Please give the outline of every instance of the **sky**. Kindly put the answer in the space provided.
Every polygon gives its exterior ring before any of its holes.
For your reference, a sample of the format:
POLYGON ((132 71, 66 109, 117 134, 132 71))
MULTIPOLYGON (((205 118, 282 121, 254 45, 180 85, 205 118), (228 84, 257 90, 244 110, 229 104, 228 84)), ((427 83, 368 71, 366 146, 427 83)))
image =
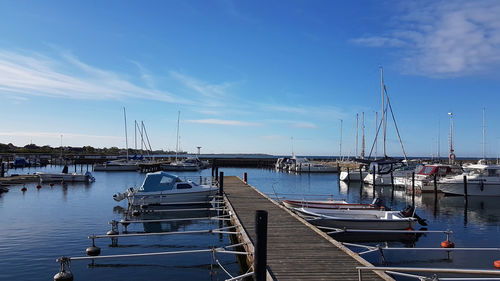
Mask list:
MULTIPOLYGON (((370 153, 375 134, 375 115, 381 118, 381 70, 402 141, 408 156, 448 156, 450 121, 449 112, 453 113, 454 132, 453 140, 456 157, 483 156, 483 108, 485 113, 485 152, 487 157, 496 157, 500 152, 500 25, 500 1, 261 1, 201 0, 133 1, 0 1, 0 98, 1 102, 0 143, 49 145, 55 147, 63 146, 126 147, 124 113, 126 108, 128 148, 140 147, 140 139, 135 139, 134 120, 143 121, 153 149, 176 150, 177 114, 180 112, 179 149, 193 153, 199 145, 202 153, 265 153, 275 155, 339 155, 342 130, 342 155, 355 155, 356 114, 359 114, 358 135, 361 146, 361 116, 364 111, 366 155, 370 153)), ((386 147, 388 156, 403 155, 392 118, 388 118, 386 147)), ((382 155, 382 143, 379 135, 377 154, 382 155)))

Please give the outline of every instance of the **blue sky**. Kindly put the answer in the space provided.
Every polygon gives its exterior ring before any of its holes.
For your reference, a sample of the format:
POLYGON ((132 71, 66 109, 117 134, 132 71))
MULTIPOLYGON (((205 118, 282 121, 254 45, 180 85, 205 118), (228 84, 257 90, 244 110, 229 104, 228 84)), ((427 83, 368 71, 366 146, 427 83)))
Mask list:
MULTIPOLYGON (((125 147, 123 107, 127 110, 129 146, 134 147, 134 120, 144 121, 153 149, 175 149, 177 112, 181 111, 180 148, 195 153, 197 145, 202 147, 202 153, 266 153, 278 155, 294 152, 299 155, 337 155, 339 151, 340 119, 343 119, 343 151, 354 151, 354 122, 356 113, 365 112, 367 148, 373 143, 375 111, 381 112, 379 65, 384 67, 384 78, 407 154, 411 156, 427 156, 437 153, 439 135, 441 155, 446 157, 448 148, 449 112, 453 112, 455 129, 454 141, 457 156, 482 156, 482 109, 486 109, 486 153, 495 158, 500 151, 499 119, 500 91, 500 1, 232 1, 0 1, 0 93, 3 121, 0 126, 0 143, 29 144, 59 146, 62 134, 64 146, 125 147)), ((389 124, 387 154, 397 156, 402 154, 393 125, 389 124)))

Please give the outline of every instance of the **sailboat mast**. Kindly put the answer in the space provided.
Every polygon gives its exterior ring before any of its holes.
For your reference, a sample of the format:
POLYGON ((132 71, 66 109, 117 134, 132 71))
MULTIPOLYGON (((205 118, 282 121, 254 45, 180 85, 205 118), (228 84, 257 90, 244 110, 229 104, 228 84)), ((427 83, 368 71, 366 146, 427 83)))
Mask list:
POLYGON ((365 133, 364 116, 364 112, 362 112, 362 126, 361 124, 362 131, 362 135, 361 152, 361 158, 364 159, 365 153, 365 133))
POLYGON ((127 131, 127 127, 126 112, 125 107, 123 107, 124 117, 125 134, 126 146, 126 158, 127 156, 126 161, 130 160, 129 159, 128 148, 128 140, 127 131))
POLYGON ((483 108, 483 148, 482 146, 483 154, 483 159, 486 160, 485 151, 485 108, 483 108))
POLYGON ((356 143, 355 154, 355 158, 357 158, 359 154, 358 153, 358 138, 359 132, 358 134, 359 130, 359 115, 357 112, 356 117, 356 143))
POLYGON ((448 114, 450 117, 450 133, 449 140, 450 150, 449 159, 449 163, 452 164, 454 163, 455 153, 454 155, 453 142, 453 114, 454 113, 450 112, 448 114))
POLYGON ((440 162, 440 120, 438 116, 438 133, 437 144, 437 148, 438 162, 440 162))
POLYGON ((381 88, 382 106, 382 113, 383 131, 383 154, 385 158, 386 156, 386 125, 385 106, 384 88, 383 73, 383 69, 384 68, 380 67, 381 77, 381 88))
POLYGON ((376 110, 375 115, 375 128, 374 126, 375 130, 375 149, 374 158, 376 161, 377 157, 378 143, 377 133, 378 129, 378 113, 376 110))
POLYGON ((180 111, 178 111, 178 117, 177 128, 176 145, 176 155, 175 159, 177 162, 177 158, 179 150, 179 126, 180 120, 179 122, 180 118, 180 111))
POLYGON ((343 121, 344 120, 340 119, 340 143, 339 154, 339 158, 342 159, 342 137, 343 125, 343 121))

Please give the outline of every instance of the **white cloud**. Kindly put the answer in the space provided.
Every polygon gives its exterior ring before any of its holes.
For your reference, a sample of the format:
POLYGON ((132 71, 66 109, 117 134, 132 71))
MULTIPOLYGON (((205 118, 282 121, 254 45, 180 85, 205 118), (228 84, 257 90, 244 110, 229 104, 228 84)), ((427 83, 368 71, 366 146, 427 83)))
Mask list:
POLYGON ((190 104, 190 101, 178 97, 168 92, 142 87, 134 84, 120 74, 110 71, 97 68, 86 64, 70 54, 64 52, 57 58, 53 58, 34 53, 29 54, 0 50, 0 93, 4 95, 41 96, 60 98, 87 99, 94 99, 98 100, 109 99, 139 98, 174 103, 190 104))
POLYGON ((197 120, 186 120, 186 122, 202 124, 220 125, 233 126, 258 126, 262 125, 260 123, 248 122, 238 121, 234 120, 230 120, 210 119, 201 119, 197 120))
POLYGON ((371 47, 405 47, 399 54, 400 63, 405 70, 410 73, 436 77, 449 76, 462 76, 484 72, 492 69, 500 64, 500 12, 500 2, 495 0, 477 1, 462 1, 403 2, 405 12, 394 17, 388 33, 363 37, 351 40, 353 43, 371 47))

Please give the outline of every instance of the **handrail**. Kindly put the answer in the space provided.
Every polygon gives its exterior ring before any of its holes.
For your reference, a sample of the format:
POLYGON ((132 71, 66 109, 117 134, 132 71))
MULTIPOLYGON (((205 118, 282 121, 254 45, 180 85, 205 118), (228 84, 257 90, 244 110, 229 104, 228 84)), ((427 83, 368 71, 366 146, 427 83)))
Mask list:
POLYGON ((415 272, 439 273, 449 273, 470 274, 477 275, 481 274, 488 275, 496 275, 500 276, 500 271, 496 270, 469 269, 461 269, 439 268, 429 268, 407 267, 379 267, 373 266, 371 267, 356 267, 358 274, 358 281, 362 281, 362 271, 368 271, 366 270, 375 271, 392 271, 415 272))

